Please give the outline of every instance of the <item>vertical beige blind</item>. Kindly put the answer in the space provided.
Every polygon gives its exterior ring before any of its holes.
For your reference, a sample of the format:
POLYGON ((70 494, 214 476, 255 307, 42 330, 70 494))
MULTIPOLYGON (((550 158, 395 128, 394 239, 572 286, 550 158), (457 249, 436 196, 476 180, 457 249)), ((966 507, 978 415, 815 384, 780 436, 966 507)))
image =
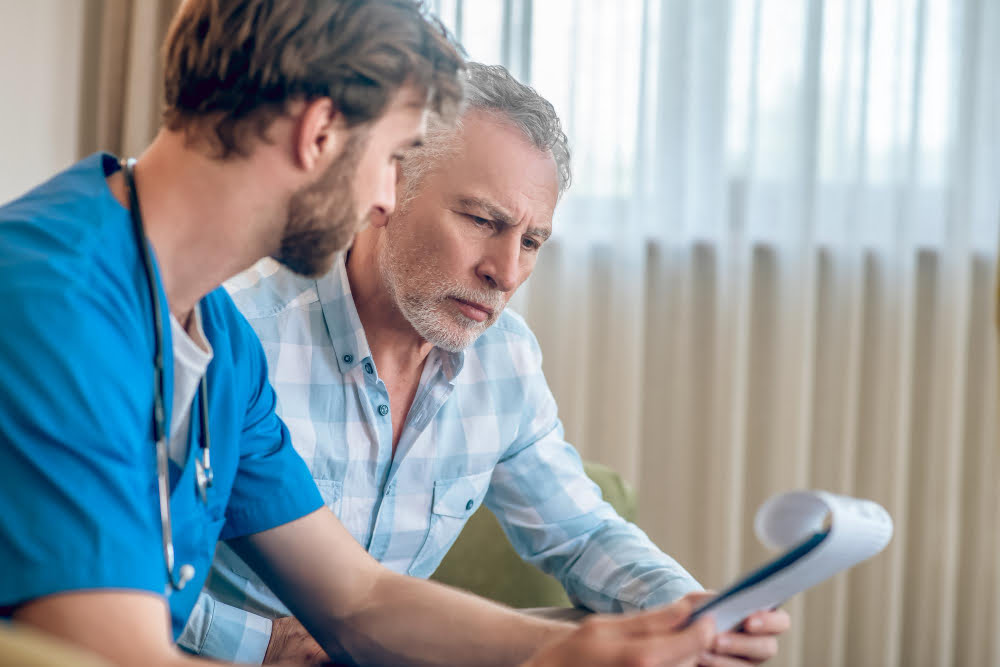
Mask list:
POLYGON ((80 151, 82 155, 98 150, 105 150, 120 156, 137 156, 153 138, 160 123, 163 84, 160 48, 170 20, 181 0, 91 0, 85 29, 84 98, 80 113, 84 121, 80 151))
POLYGON ((915 251, 905 272, 871 251, 844 258, 823 250, 815 251, 816 279, 806 295, 798 294, 795 265, 783 265, 779 253, 764 246, 749 248, 740 271, 727 276, 716 249, 707 244, 672 250, 651 243, 646 256, 643 317, 632 324, 642 333, 642 374, 622 373, 620 324, 610 324, 600 292, 607 287, 606 259, 597 248, 590 254, 590 278, 571 289, 553 289, 569 253, 554 247, 534 277, 524 310, 546 353, 546 370, 570 435, 584 456, 610 463, 640 483, 640 524, 708 586, 718 587, 769 556, 752 535, 752 513, 771 494, 794 488, 818 488, 875 499, 889 509, 896 522, 896 536, 884 554, 791 603, 795 626, 776 665, 1000 665, 997 640, 998 556, 997 338, 994 326, 995 262, 990 256, 968 256, 968 288, 962 295, 948 294, 942 258, 935 252, 915 251), (623 422, 637 413, 640 432, 636 438, 623 422))

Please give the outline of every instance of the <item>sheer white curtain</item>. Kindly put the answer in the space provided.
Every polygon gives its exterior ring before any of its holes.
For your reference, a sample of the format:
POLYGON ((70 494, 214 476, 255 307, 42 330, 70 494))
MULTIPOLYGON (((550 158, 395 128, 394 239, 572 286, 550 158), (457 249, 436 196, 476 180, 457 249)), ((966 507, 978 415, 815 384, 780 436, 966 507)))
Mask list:
POLYGON ((987 0, 440 0, 433 4, 475 60, 503 63, 553 102, 563 119, 574 149, 575 183, 557 210, 555 237, 516 303, 538 334, 569 436, 585 456, 612 464, 640 488, 642 527, 711 587, 767 557, 750 530, 755 507, 772 493, 804 485, 875 498, 889 509, 897 523, 896 537, 884 555, 792 604, 796 622, 778 664, 827 665, 1000 665, 997 377, 993 300, 1000 207, 1000 85, 1000 3, 987 0))

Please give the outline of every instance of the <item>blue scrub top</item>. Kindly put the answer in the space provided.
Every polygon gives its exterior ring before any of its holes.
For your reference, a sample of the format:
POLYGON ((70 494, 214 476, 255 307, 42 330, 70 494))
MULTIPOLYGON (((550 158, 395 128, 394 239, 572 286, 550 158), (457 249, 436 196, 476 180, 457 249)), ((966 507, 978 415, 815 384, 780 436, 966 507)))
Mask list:
MULTIPOLYGON (((0 607, 7 607, 52 593, 88 589, 135 589, 163 595, 167 587, 159 511, 153 431, 153 322, 148 287, 128 213, 111 194, 104 179, 120 167, 113 155, 95 154, 0 209, 0 607)), ((276 397, 267 379, 265 358, 257 337, 221 287, 202 299, 203 328, 215 354, 207 370, 212 463, 215 475, 206 505, 197 494, 193 465, 201 450, 192 439, 185 468, 172 477, 171 500, 176 569, 191 563, 197 573, 185 588, 168 596, 175 638, 181 633, 207 575, 217 540, 254 533, 292 521, 323 505, 310 473, 290 444, 288 431, 274 412, 276 397)), ((173 360, 169 324, 164 329, 167 424, 171 405, 173 360)), ((165 323, 170 321, 166 299, 157 275, 165 323)))

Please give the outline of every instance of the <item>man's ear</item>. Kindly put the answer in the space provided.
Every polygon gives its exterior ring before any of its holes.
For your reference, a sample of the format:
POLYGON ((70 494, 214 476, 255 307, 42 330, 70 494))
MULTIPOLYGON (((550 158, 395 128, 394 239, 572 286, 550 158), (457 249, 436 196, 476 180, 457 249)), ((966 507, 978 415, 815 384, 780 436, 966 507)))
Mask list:
POLYGON ((345 144, 349 134, 344 117, 334 106, 330 98, 319 98, 306 104, 300 112, 294 135, 294 148, 296 161, 303 169, 310 171, 327 164, 339 154, 345 144))

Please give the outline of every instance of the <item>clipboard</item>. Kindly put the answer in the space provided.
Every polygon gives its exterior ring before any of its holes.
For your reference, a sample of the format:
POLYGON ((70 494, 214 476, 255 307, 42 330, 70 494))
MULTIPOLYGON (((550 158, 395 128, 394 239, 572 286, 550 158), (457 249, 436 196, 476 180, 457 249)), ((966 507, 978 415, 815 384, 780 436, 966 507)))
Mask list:
POLYGON ((885 509, 873 501, 817 491, 795 491, 774 496, 762 505, 756 515, 755 530, 759 540, 772 549, 785 550, 779 556, 746 574, 694 610, 688 623, 710 612, 715 618, 717 630, 721 632, 735 628, 748 616, 757 611, 774 609, 796 594, 804 591, 839 573, 880 553, 891 540, 893 529, 891 517, 885 509))

